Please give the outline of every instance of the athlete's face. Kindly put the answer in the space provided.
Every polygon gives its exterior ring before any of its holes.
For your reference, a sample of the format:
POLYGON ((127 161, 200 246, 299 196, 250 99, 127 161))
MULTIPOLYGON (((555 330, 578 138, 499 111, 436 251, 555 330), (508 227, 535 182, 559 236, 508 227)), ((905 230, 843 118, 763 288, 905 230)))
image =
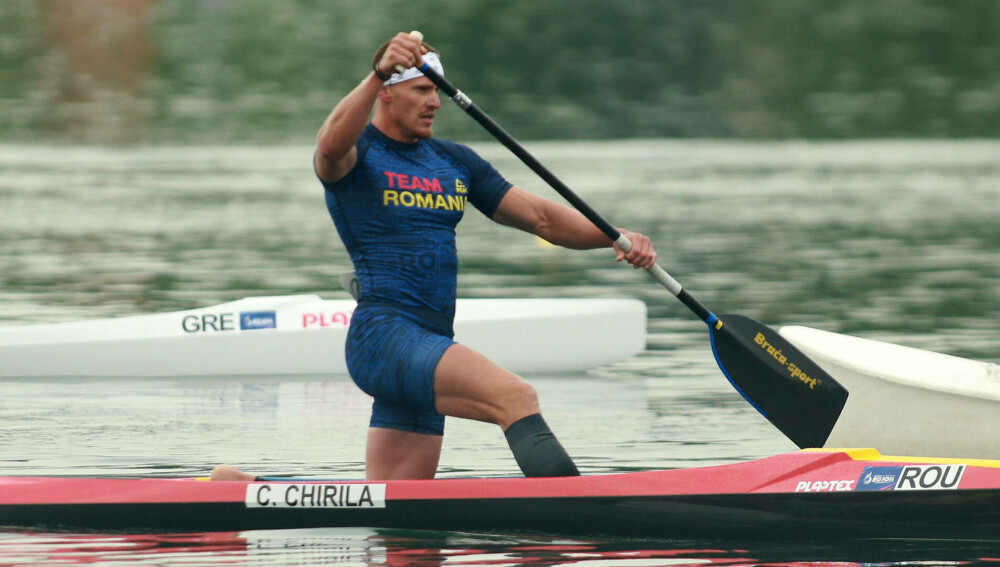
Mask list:
POLYGON ((404 137, 405 141, 412 142, 433 136, 432 126, 437 111, 441 106, 437 88, 427 77, 419 77, 389 87, 391 100, 390 105, 392 120, 400 135, 404 137))

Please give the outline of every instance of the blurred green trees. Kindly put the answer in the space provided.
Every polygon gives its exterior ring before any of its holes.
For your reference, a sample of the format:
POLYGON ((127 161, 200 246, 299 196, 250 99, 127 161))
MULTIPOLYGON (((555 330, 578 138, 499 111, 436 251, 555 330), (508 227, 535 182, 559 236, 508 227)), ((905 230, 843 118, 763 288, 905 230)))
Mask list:
MULTIPOLYGON (((717 137, 770 138, 945 137, 995 137, 1000 135, 1000 2, 993 0, 432 0, 146 0, 152 60, 135 92, 113 95, 141 98, 139 134, 123 139, 150 143, 309 142, 332 106, 366 74, 375 47, 396 32, 419 28, 442 53, 448 76, 518 138, 717 137)), ((71 0, 4 0, 0 5, 0 125, 5 141, 92 140, 53 126, 60 98, 51 94, 54 75, 68 72, 53 55, 46 13, 71 0)), ((477 125, 455 109, 440 114, 437 134, 463 140, 485 138, 477 125)), ((122 105, 104 99, 111 112, 122 105)))

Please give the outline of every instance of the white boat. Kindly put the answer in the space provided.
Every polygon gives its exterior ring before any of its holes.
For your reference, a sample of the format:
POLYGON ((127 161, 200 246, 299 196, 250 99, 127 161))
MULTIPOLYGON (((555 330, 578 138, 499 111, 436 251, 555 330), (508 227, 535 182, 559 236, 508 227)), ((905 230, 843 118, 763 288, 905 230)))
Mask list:
POLYGON ((797 326, 780 328, 780 334, 809 356, 850 392, 847 403, 828 439, 825 447, 873 447, 888 454, 918 454, 937 457, 1000 459, 1000 366, 992 364, 919 349, 797 326))
MULTIPOLYGON (((194 310, 106 319, 23 326, 0 327, 0 377, 83 376, 146 376, 347 374, 343 344, 356 301, 323 299, 315 295, 253 297, 194 310)), ((646 348, 646 308, 642 301, 629 299, 531 299, 460 299, 457 304, 455 326, 457 340, 485 354, 500 365, 519 373, 550 373, 577 372, 605 365, 637 354, 646 348)))

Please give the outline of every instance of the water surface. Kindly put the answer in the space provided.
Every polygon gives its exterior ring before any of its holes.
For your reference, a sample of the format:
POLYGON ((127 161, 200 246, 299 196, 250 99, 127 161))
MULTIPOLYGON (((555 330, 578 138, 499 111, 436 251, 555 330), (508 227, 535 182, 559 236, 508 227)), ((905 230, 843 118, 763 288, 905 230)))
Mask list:
MULTIPOLYGON (((1000 363, 1000 142, 883 141, 832 143, 785 142, 633 141, 529 145, 529 149, 614 224, 653 236, 664 267, 714 312, 739 312, 776 327, 795 323, 1000 363)), ((134 315, 199 307, 252 295, 316 293, 329 298, 346 297, 336 279, 350 264, 323 206, 322 191, 309 170, 311 147, 100 148, 0 146, 0 326, 134 315)), ((219 461, 261 472, 353 477, 363 476, 363 443, 370 403, 344 376, 278 376, 251 377, 9 379, 0 384, 0 474, 107 474, 204 475, 219 461)), ((760 457, 795 448, 730 388, 713 361, 704 325, 646 275, 616 264, 608 251, 566 252, 490 222, 471 210, 459 230, 462 297, 634 297, 649 307, 647 352, 589 373, 528 377, 540 392, 544 414, 585 473, 712 465, 760 457)), ((359 530, 138 536, 7 532, 0 535, 0 563, 288 564, 569 564, 580 565, 749 564, 799 562, 965 562, 1000 556, 991 544, 907 544, 895 542, 849 546, 700 542, 570 541, 538 537, 359 530)), ((516 469, 501 433, 494 426, 449 419, 440 476, 515 474, 516 469)), ((498 145, 475 146, 514 182, 540 194, 555 195, 498 145)))

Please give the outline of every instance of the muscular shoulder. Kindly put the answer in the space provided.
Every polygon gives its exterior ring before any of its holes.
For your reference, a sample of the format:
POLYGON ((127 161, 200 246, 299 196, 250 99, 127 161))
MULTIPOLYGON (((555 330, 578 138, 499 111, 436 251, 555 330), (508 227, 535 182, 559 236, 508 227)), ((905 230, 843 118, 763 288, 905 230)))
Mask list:
POLYGON ((464 165, 471 169, 491 168, 491 165, 474 151, 466 145, 443 139, 432 138, 427 141, 441 151, 445 153, 464 165))
POLYGON ((450 156, 467 169, 469 174, 470 202, 488 217, 492 217, 501 200, 512 185, 488 162, 467 146, 446 140, 432 139, 428 141, 442 152, 450 156))
POLYGON ((369 124, 341 164, 324 163, 318 151, 313 155, 314 171, 320 181, 327 190, 333 189, 349 181, 350 177, 356 173, 359 162, 366 157, 368 148, 375 137, 374 128, 369 124))

